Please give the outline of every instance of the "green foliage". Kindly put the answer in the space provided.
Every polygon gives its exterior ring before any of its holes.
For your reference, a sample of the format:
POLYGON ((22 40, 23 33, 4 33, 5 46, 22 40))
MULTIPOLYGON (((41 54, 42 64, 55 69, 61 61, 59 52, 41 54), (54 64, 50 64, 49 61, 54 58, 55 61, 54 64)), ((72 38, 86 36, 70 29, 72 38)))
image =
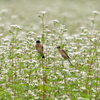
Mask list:
MULTIPOLYGON (((74 29, 73 26, 70 31, 66 30, 66 25, 63 25, 57 21, 53 22, 53 24, 46 25, 45 21, 47 21, 45 14, 48 16, 50 14, 46 14, 46 11, 41 11, 39 14, 40 19, 37 19, 42 21, 42 23, 41 27, 37 27, 40 25, 36 25, 36 30, 37 28, 38 30, 39 36, 37 36, 34 32, 30 32, 35 26, 28 23, 23 25, 23 31, 21 27, 22 26, 15 25, 11 25, 9 32, 10 38, 8 40, 4 38, 1 39, 0 48, 1 53, 0 54, 0 99, 6 100, 39 100, 43 100, 42 99, 44 95, 44 100, 55 100, 53 99, 64 100, 68 99, 75 100, 82 99, 86 100, 90 100, 94 99, 94 95, 96 100, 100 99, 100 93, 98 89, 100 88, 99 84, 100 82, 100 70, 99 66, 100 58, 100 44, 99 31, 94 30, 94 24, 96 27, 96 22, 95 18, 91 20, 92 22, 92 30, 87 30, 91 28, 86 29, 82 29, 82 33, 75 35, 71 36, 70 37, 68 32, 69 32, 74 29), (73 65, 70 65, 68 61, 64 61, 64 59, 63 58, 59 56, 59 53, 55 47, 59 45, 67 52, 73 65), (37 39, 41 40, 42 45, 43 43, 44 49, 44 53, 43 55, 37 53, 35 49, 35 42, 37 39), (46 59, 41 59, 44 54, 45 58, 46 59), (22 35, 24 39, 21 38, 22 35), (21 33, 25 33, 24 35, 21 33)), ((24 17, 19 15, 18 20, 20 20, 24 19, 24 17)), ((4 18, 5 16, 1 13, 0 17, 4 18)), ((1 28, 2 34, 3 33, 3 29, 5 29, 5 27, 1 28)), ((66 18, 64 18, 65 23, 66 22, 66 18)))
POLYGON ((1 99, 5 100, 5 95, 8 100, 11 100, 11 94, 5 90, 1 90, 3 91, 0 91, 0 99, 3 100, 1 99))

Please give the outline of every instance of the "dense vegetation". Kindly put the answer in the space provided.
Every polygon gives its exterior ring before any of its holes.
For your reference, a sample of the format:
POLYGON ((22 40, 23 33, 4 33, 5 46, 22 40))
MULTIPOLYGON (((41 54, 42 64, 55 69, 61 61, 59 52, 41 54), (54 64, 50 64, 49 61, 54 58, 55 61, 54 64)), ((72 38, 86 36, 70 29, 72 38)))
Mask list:
POLYGON ((85 21, 86 17, 83 18, 79 16, 83 16, 86 8, 82 9, 83 8, 79 9, 80 6, 84 7, 84 4, 89 4, 94 7, 89 10, 90 11, 94 9, 98 9, 98 6, 93 6, 97 2, 95 1, 84 1, 75 3, 76 0, 72 2, 70 0, 66 1, 63 0, 58 2, 55 0, 56 4, 60 6, 62 2, 62 8, 54 5, 52 0, 48 3, 44 0, 39 2, 38 0, 34 1, 34 6, 32 6, 32 0, 30 0, 27 2, 23 0, 19 2, 19 9, 17 9, 18 3, 14 1, 10 0, 10 4, 7 0, 0 0, 2 5, 0 9, 0 100, 99 100, 100 98, 100 36, 99 25, 100 19, 99 21, 100 13, 97 11, 89 12, 89 14, 87 15, 88 10, 84 15, 92 16, 89 21, 85 21), (44 53, 46 58, 42 59, 35 49, 36 39, 41 40, 44 47, 44 53), (70 65, 68 61, 63 59, 55 47, 59 45, 67 52, 71 59, 70 59, 73 64, 73 66, 70 65), (50 9, 49 3, 55 8, 54 10, 50 9), (67 7, 63 6, 65 2, 70 4, 67 7), (80 10, 80 13, 76 12, 75 15, 71 12, 80 10), (48 10, 46 11, 37 11, 41 9, 40 8, 48 10), (69 12, 63 12, 69 8, 69 12), (7 9, 3 9, 6 5, 7 9), (71 9, 70 5, 74 5, 71 9), (38 5, 37 9, 36 9, 36 4, 38 5), (40 5, 44 3, 44 6, 40 5), (56 12, 59 10, 61 12, 56 12), (87 27, 80 27, 85 26, 87 27))

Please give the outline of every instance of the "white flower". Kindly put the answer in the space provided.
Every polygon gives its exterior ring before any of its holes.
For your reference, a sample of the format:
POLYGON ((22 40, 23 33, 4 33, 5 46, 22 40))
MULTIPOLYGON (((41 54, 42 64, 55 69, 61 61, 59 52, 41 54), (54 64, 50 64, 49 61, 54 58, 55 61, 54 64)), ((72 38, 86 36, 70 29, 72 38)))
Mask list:
POLYGON ((68 99, 68 96, 66 95, 61 96, 64 98, 67 97, 68 99))
POLYGON ((0 34, 0 37, 4 35, 2 34, 0 34))
POLYGON ((10 40, 11 39, 3 38, 1 39, 5 42, 9 42, 10 40))
POLYGON ((78 49, 76 48, 78 47, 73 47, 74 50, 78 49))
POLYGON ((17 19, 19 17, 16 15, 12 15, 11 18, 13 19, 17 19))
POLYGON ((11 29, 12 28, 22 29, 22 26, 18 25, 11 25, 11 29))
POLYGON ((94 21, 94 18, 90 18, 91 21, 94 21))
POLYGON ((49 58, 56 58, 52 55, 49 55, 49 58))
POLYGON ((45 13, 46 15, 47 11, 40 11, 39 13, 44 15, 45 13))
POLYGON ((59 20, 55 20, 57 19, 51 21, 54 23, 59 23, 59 20))
POLYGON ((95 15, 99 15, 100 13, 97 11, 96 11, 91 12, 95 15))
POLYGON ((90 18, 91 22, 94 23, 94 18, 90 18))
POLYGON ((39 35, 36 37, 39 39, 42 37, 39 35))
POLYGON ((94 41, 98 39, 97 38, 93 38, 90 40, 94 41))
MULTIPOLYGON (((86 29, 84 29, 84 32, 87 33, 89 31, 86 29)), ((92 21, 92 20, 91 19, 91 21, 92 21)))
POLYGON ((86 28, 84 27, 78 27, 83 30, 86 28))
POLYGON ((86 87, 81 87, 82 90, 86 90, 86 87))
POLYGON ((1 16, 0 19, 1 20, 2 20, 1 16))
POLYGON ((67 32, 68 30, 69 29, 64 29, 64 32, 67 32))
POLYGON ((6 9, 2 9, 0 13, 7 13, 9 11, 6 9))
POLYGON ((4 28, 4 24, 0 24, 0 28, 4 28))
POLYGON ((30 34, 35 35, 36 33, 32 31, 29 31, 28 34, 30 34))
POLYGON ((83 99, 85 98, 81 97, 76 98, 79 100, 85 100, 83 99))
POLYGON ((30 90, 28 90, 28 92, 30 95, 32 91, 30 90))
POLYGON ((60 24, 60 29, 65 29, 65 25, 60 24))
POLYGON ((91 90, 96 93, 96 91, 93 87, 91 90))
POLYGON ((64 86, 60 86, 61 89, 64 89, 64 86))
POLYGON ((51 31, 47 29, 48 30, 43 31, 46 33, 51 33, 51 31))
POLYGON ((100 52, 99 48, 97 51, 100 53, 100 52))

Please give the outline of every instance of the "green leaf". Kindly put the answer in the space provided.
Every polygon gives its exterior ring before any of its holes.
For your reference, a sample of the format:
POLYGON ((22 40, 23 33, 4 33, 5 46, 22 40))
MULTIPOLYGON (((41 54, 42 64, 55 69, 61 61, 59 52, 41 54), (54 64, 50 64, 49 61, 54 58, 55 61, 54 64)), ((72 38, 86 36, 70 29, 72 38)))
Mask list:
POLYGON ((94 49, 95 52, 97 52, 97 49, 94 49))
POLYGON ((43 57, 39 54, 38 56, 37 56, 38 61, 39 60, 43 57))
POLYGON ((23 62, 19 62, 19 66, 23 66, 25 64, 23 62))
POLYGON ((50 100, 53 100, 53 98, 50 98, 50 100))
POLYGON ((47 86, 45 86, 44 89, 47 90, 50 88, 47 86))
POLYGON ((62 50, 63 49, 65 45, 64 43, 63 45, 61 45, 62 50))
POLYGON ((14 38, 16 38, 15 34, 13 37, 14 38))
POLYGON ((13 99, 16 100, 20 100, 17 98, 13 99))
POLYGON ((88 98, 84 98, 84 100, 91 100, 88 98))
POLYGON ((60 78, 57 78, 57 81, 62 81, 64 79, 60 78))
POLYGON ((39 85, 38 87, 42 92, 43 90, 43 85, 39 85))
POLYGON ((87 66, 86 65, 84 66, 80 67, 83 69, 87 69, 87 66))

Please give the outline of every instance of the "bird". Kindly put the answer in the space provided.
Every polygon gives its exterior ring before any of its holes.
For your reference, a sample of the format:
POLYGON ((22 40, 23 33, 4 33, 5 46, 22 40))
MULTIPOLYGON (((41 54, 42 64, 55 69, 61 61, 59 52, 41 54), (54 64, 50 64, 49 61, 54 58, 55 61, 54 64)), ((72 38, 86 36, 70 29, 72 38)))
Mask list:
POLYGON ((35 47, 38 53, 41 54, 42 58, 46 58, 45 57, 43 53, 43 46, 40 42, 40 40, 37 40, 36 43, 35 47))
POLYGON ((70 60, 70 58, 67 54, 65 50, 64 50, 59 46, 55 47, 58 49, 63 58, 68 60, 71 65, 72 65, 72 64, 70 60))

